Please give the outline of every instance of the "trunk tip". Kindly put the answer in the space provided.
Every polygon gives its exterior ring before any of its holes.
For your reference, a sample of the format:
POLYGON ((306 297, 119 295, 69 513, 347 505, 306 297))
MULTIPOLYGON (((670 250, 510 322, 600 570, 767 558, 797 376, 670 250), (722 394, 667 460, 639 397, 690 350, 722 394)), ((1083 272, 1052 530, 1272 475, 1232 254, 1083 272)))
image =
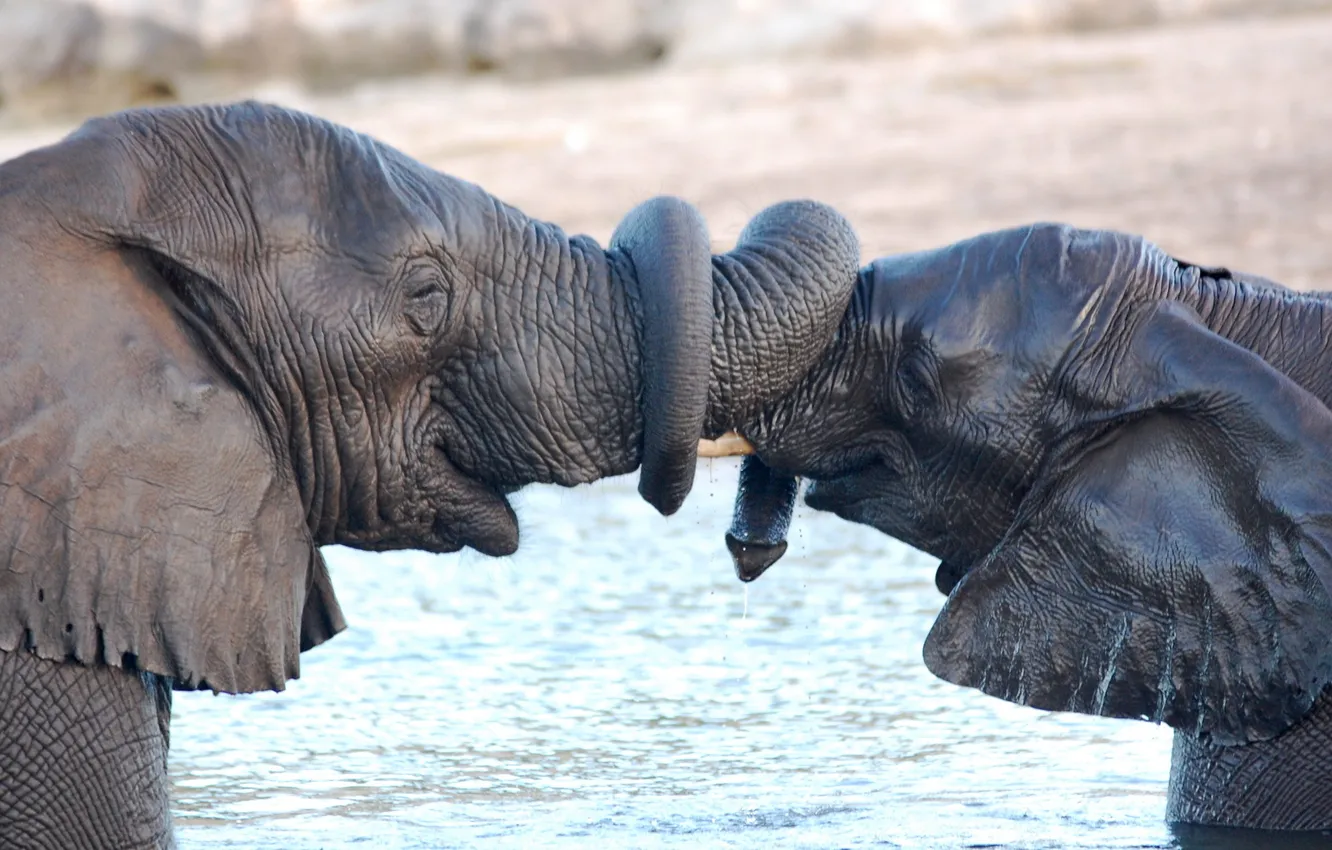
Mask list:
POLYGON ((743 582, 748 583, 757 579, 782 557, 787 549, 787 542, 783 540, 772 543, 744 542, 728 532, 725 537, 727 547, 731 554, 737 577, 743 582))

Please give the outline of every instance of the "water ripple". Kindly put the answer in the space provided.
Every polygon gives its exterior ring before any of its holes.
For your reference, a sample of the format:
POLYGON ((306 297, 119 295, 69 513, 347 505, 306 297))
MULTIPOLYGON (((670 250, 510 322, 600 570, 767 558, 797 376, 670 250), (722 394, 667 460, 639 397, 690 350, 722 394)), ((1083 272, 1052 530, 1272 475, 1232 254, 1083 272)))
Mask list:
POLYGON ((725 847, 891 847, 982 846, 1112 848, 1173 846, 1163 820, 1170 737, 1163 727, 1025 710, 933 679, 920 662, 921 645, 942 600, 933 587, 933 561, 870 530, 800 509, 786 559, 748 589, 735 580, 722 541, 736 479, 732 462, 713 462, 683 511, 667 521, 638 499, 632 478, 572 490, 533 487, 518 496, 523 551, 510 559, 326 550, 350 629, 303 658, 303 677, 285 693, 238 697, 178 694, 173 732, 174 802, 181 846, 254 848, 522 846, 725 847))

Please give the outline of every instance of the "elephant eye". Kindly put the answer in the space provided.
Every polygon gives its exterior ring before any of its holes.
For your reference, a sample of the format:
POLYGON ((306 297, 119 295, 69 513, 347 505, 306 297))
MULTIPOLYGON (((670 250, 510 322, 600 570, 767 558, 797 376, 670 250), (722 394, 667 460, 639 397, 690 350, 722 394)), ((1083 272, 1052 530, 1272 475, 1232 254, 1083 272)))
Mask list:
POLYGON ((937 365, 929 352, 918 346, 911 349, 897 362, 895 379, 890 384, 893 405, 903 421, 910 421, 923 414, 939 396, 937 365))
POLYGON ((428 336, 438 333, 447 320, 451 300, 445 280, 437 268, 427 265, 420 265, 408 272, 403 285, 406 318, 419 335, 428 336))
POLYGON ((408 300, 420 300, 444 294, 443 281, 433 278, 410 282, 407 293, 408 300))

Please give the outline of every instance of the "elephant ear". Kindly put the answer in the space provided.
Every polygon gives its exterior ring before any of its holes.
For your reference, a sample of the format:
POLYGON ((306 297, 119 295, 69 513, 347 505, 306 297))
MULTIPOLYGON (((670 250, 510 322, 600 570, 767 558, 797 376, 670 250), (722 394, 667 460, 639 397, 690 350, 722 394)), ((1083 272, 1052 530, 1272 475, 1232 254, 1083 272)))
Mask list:
POLYGON ((1046 709, 1163 722, 1201 740, 1228 745, 1273 738, 1305 716, 1332 673, 1332 487, 1332 414, 1322 403, 1253 353, 1209 331, 1186 307, 1154 304, 1133 331, 1125 359, 1111 371, 1111 395, 1123 400, 1100 425, 1097 436, 1049 465, 1000 545, 963 578, 948 599, 925 644, 925 662, 937 676, 1007 700, 1046 709))
POLYGON ((627 254, 634 266, 642 322, 642 348, 644 437, 639 489, 642 497, 666 516, 678 510, 691 489, 697 461, 697 448, 707 412, 713 323, 711 245, 702 215, 690 204, 677 198, 658 197, 638 205, 625 216, 612 235, 610 248, 627 254))
POLYGON ((247 400, 189 340, 160 280, 125 252, 68 245, 49 254, 67 261, 43 263, 26 272, 6 269, 14 286, 0 315, 0 650, 29 650, 44 658, 126 668, 170 677, 177 688, 232 692, 278 689, 299 672, 299 653, 344 628, 322 559, 312 542, 296 485, 277 462, 247 400))

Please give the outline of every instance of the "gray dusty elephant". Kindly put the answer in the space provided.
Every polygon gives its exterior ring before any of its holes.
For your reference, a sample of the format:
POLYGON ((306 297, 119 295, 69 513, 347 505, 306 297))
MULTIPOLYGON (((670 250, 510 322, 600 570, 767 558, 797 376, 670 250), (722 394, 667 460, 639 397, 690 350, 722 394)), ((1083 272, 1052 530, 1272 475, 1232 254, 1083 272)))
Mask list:
POLYGON ((795 391, 735 425, 758 452, 743 466, 736 520, 728 539, 742 578, 752 580, 781 555, 797 475, 810 477, 807 504, 876 528, 941 559, 935 582, 948 597, 924 647, 926 664, 938 677, 1034 707, 1168 723, 1176 730, 1167 814, 1175 822, 1287 829, 1332 827, 1332 698, 1326 694, 1332 663, 1332 299, 1294 293, 1261 278, 1179 262, 1137 236, 1038 224, 980 236, 941 249, 883 258, 862 269, 851 304, 827 353, 795 391))
POLYGON ((809 368, 847 305, 857 264, 854 233, 835 212, 811 203, 782 204, 756 216, 735 251, 715 258, 700 215, 678 199, 650 200, 625 217, 607 249, 525 216, 469 183, 432 171, 382 143, 304 114, 247 102, 233 106, 134 111, 92 121, 65 140, 0 166, 0 847, 136 847, 171 843, 165 764, 172 689, 277 690, 298 673, 299 652, 325 641, 344 626, 318 547, 336 543, 362 548, 512 553, 518 545, 518 523, 504 495, 532 481, 572 485, 641 467, 640 492, 663 513, 675 511, 690 489, 704 424, 729 416, 718 404, 759 405, 789 390, 795 371, 740 380, 753 339, 809 368))

